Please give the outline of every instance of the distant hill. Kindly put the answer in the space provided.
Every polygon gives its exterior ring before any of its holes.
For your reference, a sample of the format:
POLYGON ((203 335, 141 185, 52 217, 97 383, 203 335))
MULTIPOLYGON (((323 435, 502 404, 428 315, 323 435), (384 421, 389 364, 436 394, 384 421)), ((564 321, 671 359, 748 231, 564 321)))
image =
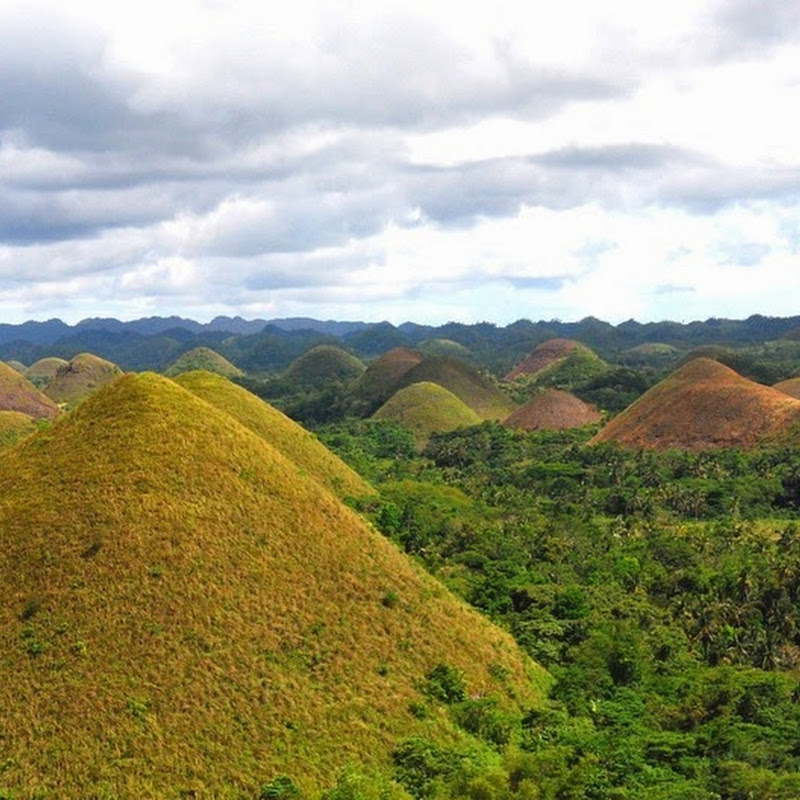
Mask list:
POLYGON ((97 389, 116 379, 122 372, 118 366, 104 359, 89 353, 83 353, 76 356, 66 364, 59 367, 55 375, 46 385, 43 390, 45 394, 57 403, 73 405, 81 401, 91 393, 97 389))
POLYGON ((67 366, 69 362, 65 359, 57 357, 44 357, 31 364, 23 373, 34 385, 41 389, 49 383, 56 375, 59 369, 67 366))
POLYGON ((368 365, 365 371, 354 384, 351 389, 352 396, 367 414, 372 413, 393 394, 404 374, 422 361, 423 357, 422 353, 417 350, 405 347, 396 347, 384 353, 368 365))
POLYGON ((444 432, 454 430, 460 427, 478 424, 483 420, 480 416, 451 392, 437 384, 429 382, 413 383, 400 390, 378 409, 373 416, 374 419, 393 420, 402 424, 412 430, 418 444, 424 444, 433 432, 444 432))
POLYGON ((57 404, 38 389, 25 377, 3 362, 0 362, 0 411, 18 411, 36 419, 53 419, 59 414, 60 410, 57 404))
POLYGON ((242 370, 237 367, 225 358, 210 348, 201 346, 188 351, 179 356, 164 372, 168 377, 195 370, 202 370, 228 377, 240 376, 244 374, 242 370))
POLYGON ((508 381, 517 381, 522 380, 540 387, 548 387, 571 390, 609 371, 609 365, 592 350, 578 342, 562 339, 552 339, 541 344, 511 371, 504 378, 508 381))
POLYGON ((800 377, 785 380, 774 384, 773 388, 795 398, 800 399, 800 377))
POLYGON ((505 380, 512 381, 519 377, 535 375, 563 360, 572 352, 582 346, 579 342, 561 338, 555 338, 544 342, 538 346, 509 372, 505 376, 505 380))
POLYGON ((485 420, 503 420, 515 409, 514 403, 474 368, 457 359, 446 357, 426 357, 402 375, 399 382, 398 388, 417 383, 433 382, 447 389, 485 420))
POLYGON ((11 360, 5 363, 14 369, 19 373, 24 374, 27 368, 24 364, 15 360, 11 360))
POLYGON ((0 652, 0 685, 4 790, 13 796, 90 797, 259 797, 259 788, 279 774, 291 775, 304 792, 316 797, 346 764, 386 765, 399 739, 416 735, 451 741, 457 734, 446 715, 435 710, 422 720, 408 706, 426 704, 425 676, 441 663, 463 673, 469 695, 496 697, 503 707, 518 710, 543 698, 547 677, 520 652, 509 636, 458 600, 275 448, 227 414, 161 375, 126 375, 98 392, 52 426, 6 452, 0 462, 0 652))
POLYGON ((283 374, 283 378, 292 386, 305 389, 321 389, 333 383, 350 383, 361 375, 365 370, 364 364, 356 357, 339 347, 328 345, 317 345, 294 360, 283 374))
POLYGON ((471 355, 469 348, 459 343, 449 339, 439 338, 424 339, 419 345, 419 349, 426 355, 441 356, 449 356, 467 360, 471 355))
POLYGON ((32 417, 19 411, 5 411, 0 411, 0 450, 14 444, 18 441, 34 432, 37 428, 36 420, 32 417))
POLYGON ((536 395, 528 402, 513 412, 503 423, 506 427, 517 428, 525 430, 554 429, 567 429, 600 422, 602 416, 597 409, 569 393, 554 389, 548 389, 536 395))
POLYGON ((648 391, 634 403, 607 424, 593 439, 592 443, 614 441, 626 447, 665 449, 672 448, 694 451, 710 448, 733 447, 752 447, 769 438, 780 436, 800 420, 800 402, 773 388, 758 384, 743 377, 728 367, 712 359, 700 357, 690 361, 648 391))
POLYGON ((375 490, 328 449, 312 434, 269 404, 222 376, 201 371, 178 374, 175 380, 178 384, 217 408, 227 413, 278 450, 307 474, 332 490, 340 497, 360 497, 373 494, 375 490))

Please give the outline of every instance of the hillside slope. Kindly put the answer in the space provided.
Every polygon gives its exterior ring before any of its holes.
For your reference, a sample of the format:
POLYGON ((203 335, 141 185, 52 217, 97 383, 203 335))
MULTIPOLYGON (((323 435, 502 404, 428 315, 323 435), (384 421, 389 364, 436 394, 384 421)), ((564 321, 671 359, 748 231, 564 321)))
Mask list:
POLYGON ((397 347, 388 351, 369 364, 363 374, 356 380, 351 389, 351 393, 359 409, 363 413, 370 414, 391 396, 398 387, 403 375, 423 360, 422 352, 405 347, 397 347))
POLYGON ((463 426, 479 424, 483 419, 451 392, 434 383, 425 382, 413 384, 400 390, 378 409, 373 416, 374 419, 395 420, 412 430, 418 445, 427 441, 432 433, 450 431, 463 426))
POLYGON ((304 353, 292 362, 282 376, 295 387, 309 389, 321 389, 334 383, 349 383, 359 377, 365 370, 364 364, 356 357, 339 347, 328 345, 317 345, 304 353))
POLYGON ((751 447, 768 438, 780 436, 800 419, 800 402, 773 388, 761 385, 747 379, 715 360, 701 357, 691 360, 655 386, 610 422, 593 438, 592 442, 615 441, 626 447, 697 450, 726 447, 751 447))
POLYGON ((82 353, 74 357, 66 364, 59 367, 53 377, 46 385, 43 390, 45 394, 57 403, 73 405, 81 401, 94 391, 112 381, 122 374, 122 370, 116 365, 111 362, 90 353, 82 353))
POLYGON ((340 459, 329 450, 311 433, 282 413, 245 389, 218 375, 202 371, 195 371, 182 374, 173 379, 180 385, 217 408, 229 414, 278 450, 298 467, 320 483, 331 489, 340 497, 359 497, 374 494, 374 489, 340 459))
POLYGON ((347 762, 386 763, 397 740, 424 730, 426 736, 452 735, 442 715, 420 720, 408 711, 429 669, 443 662, 463 671, 470 693, 494 693, 509 703, 536 703, 546 679, 501 631, 457 600, 321 486, 238 421, 164 377, 129 374, 101 390, 51 427, 4 453, 0 466, 0 691, 3 769, 0 787, 21 797, 214 798, 256 797, 259 786, 281 772, 292 775, 306 792, 320 791, 347 762))
POLYGON ((53 419, 59 414, 60 410, 57 404, 38 389, 24 376, 0 360, 0 411, 18 411, 37 419, 53 419))

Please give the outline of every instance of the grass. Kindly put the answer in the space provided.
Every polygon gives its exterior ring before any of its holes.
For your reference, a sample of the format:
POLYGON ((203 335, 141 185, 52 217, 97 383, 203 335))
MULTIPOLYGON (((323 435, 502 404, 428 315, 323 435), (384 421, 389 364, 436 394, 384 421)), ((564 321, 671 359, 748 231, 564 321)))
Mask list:
POLYGON ((44 388, 45 394, 57 403, 69 406, 73 406, 81 401, 98 388, 116 379, 122 372, 118 366, 98 356, 88 353, 82 353, 74 357, 66 364, 59 367, 56 373, 48 382, 44 388))
POLYGON ((424 445, 434 432, 444 432, 454 430, 459 427, 479 424, 483 419, 451 392, 434 383, 424 382, 413 384, 400 390, 394 395, 372 416, 376 419, 385 419, 397 421, 412 430, 418 445, 424 445))
POLYGON ((404 347, 397 347, 385 353, 368 365, 367 369, 355 382, 352 388, 353 397, 363 406, 367 414, 372 413, 394 393, 398 388, 403 375, 423 360, 423 355, 419 351, 404 347))
POLYGON ((592 442, 616 441, 623 446, 662 449, 675 448, 689 450, 729 447, 750 447, 788 432, 800 419, 800 401, 772 388, 750 381, 723 364, 709 358, 699 357, 689 361, 647 392, 610 422, 593 438, 592 442))
POLYGON ((300 388, 313 389, 321 389, 333 383, 350 383, 359 377, 365 370, 365 366, 358 358, 339 347, 328 345, 319 345, 312 348, 293 361, 282 376, 293 385, 300 388))
POLYGON ((165 371, 165 375, 172 376, 196 370, 202 370, 228 377, 242 376, 244 372, 224 357, 208 347, 201 346, 188 351, 179 356, 165 371))
POLYGON ((220 376, 201 371, 194 371, 175 377, 176 382, 215 407, 229 414, 246 427, 258 435, 292 461, 296 466, 341 497, 361 497, 373 494, 375 490, 340 459, 329 450, 313 435, 281 412, 243 388, 220 376))
POLYGON ((60 410, 57 404, 46 396, 25 377, 3 362, 0 362, 0 411, 16 411, 21 412, 36 419, 52 419, 58 415, 60 410))
POLYGON ((59 369, 67 365, 68 361, 62 358, 56 357, 47 357, 37 360, 22 373, 38 388, 43 388, 48 382, 54 378, 59 369))
POLYGON ((31 416, 17 411, 0 411, 0 450, 10 446, 34 432, 37 428, 37 423, 31 416))
POLYGON ((290 774, 305 791, 319 791, 349 761, 384 764, 398 739, 418 732, 439 738, 456 735, 442 715, 419 721, 408 711, 431 668, 442 662, 463 673, 469 693, 490 693, 517 707, 537 703, 548 683, 547 675, 525 658, 507 635, 459 601, 281 453, 234 418, 166 378, 145 374, 124 376, 39 433, 4 454, 0 464, 0 704, 2 710, 2 786, 25 796, 59 797, 250 797, 277 774, 290 774), (495 664, 509 677, 498 682, 495 664))

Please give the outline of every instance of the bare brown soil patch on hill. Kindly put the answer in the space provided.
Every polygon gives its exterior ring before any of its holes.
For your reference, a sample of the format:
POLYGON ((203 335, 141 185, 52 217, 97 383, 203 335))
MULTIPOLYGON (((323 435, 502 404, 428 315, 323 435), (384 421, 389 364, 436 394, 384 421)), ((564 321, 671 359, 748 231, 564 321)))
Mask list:
POLYGON ((703 357, 693 359, 651 389, 603 428, 591 441, 595 443, 613 441, 627 447, 658 449, 674 448, 693 451, 727 447, 752 447, 767 439, 779 436, 800 420, 800 400, 792 398, 776 389, 750 381, 717 361, 703 357))

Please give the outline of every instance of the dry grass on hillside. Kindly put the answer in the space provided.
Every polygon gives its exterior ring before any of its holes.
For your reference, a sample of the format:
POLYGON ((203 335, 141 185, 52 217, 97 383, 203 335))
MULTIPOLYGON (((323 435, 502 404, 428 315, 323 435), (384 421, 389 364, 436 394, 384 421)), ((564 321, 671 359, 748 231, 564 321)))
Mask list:
POLYGON ((419 351, 404 347, 397 347, 385 353, 369 364, 364 373, 357 379, 352 388, 352 395, 365 404, 368 409, 373 410, 388 399, 396 390, 403 375, 423 360, 423 355, 419 351))
POLYGON ((277 449, 303 471, 332 490, 340 497, 361 497, 374 494, 374 489, 340 459, 328 449, 311 433, 272 406, 243 388, 221 376, 202 371, 195 371, 181 374, 174 379, 177 383, 217 408, 226 412, 277 449))
POLYGON ((57 404, 38 389, 25 377, 9 366, 0 361, 0 410, 11 411, 18 411, 37 419, 53 419, 59 414, 60 410, 57 404))
POLYGON ((58 368, 56 374, 46 385, 43 390, 45 394, 57 403, 73 406, 84 399, 95 390, 111 382, 121 375, 122 371, 118 366, 107 360, 89 353, 82 353, 74 357, 66 364, 58 368))
POLYGON ((503 423, 506 427, 517 428, 525 430, 554 429, 560 430, 578 427, 599 422, 602 416, 594 406, 586 403, 570 393, 554 389, 549 389, 537 395, 510 415, 503 423))
POLYGON ((352 382, 364 373, 366 367, 358 358, 339 347, 328 345, 318 345, 305 352, 291 363, 283 375, 286 380, 298 387, 321 389, 333 383, 342 383, 346 384, 352 382))
POLYGON ((37 423, 31 416, 17 411, 0 411, 0 450, 14 444, 18 441, 34 432, 37 428, 37 423))
POLYGON ((280 773, 292 774, 306 791, 319 791, 350 760, 386 764, 395 741, 410 734, 454 735, 440 713, 421 721, 409 712, 409 702, 421 700, 419 686, 430 667, 442 661, 464 671, 470 692, 494 692, 510 703, 536 703, 546 682, 545 674, 525 659, 509 637, 453 596, 282 454, 232 417, 162 376, 125 375, 38 434, 6 452, 0 462, 0 692, 3 768, 0 787, 25 797, 216 798, 255 796, 259 785, 280 773))
POLYGON ((773 388, 799 400, 800 398, 800 378, 792 378, 775 384, 774 384, 773 388))
POLYGON ((583 346, 577 341, 561 338, 554 338, 540 344, 505 376, 505 381, 512 381, 518 377, 528 375, 533 375, 552 366, 567 357, 572 351, 583 346))
POLYGON ((609 423, 594 437, 593 442, 615 441, 627 447, 697 450, 737 446, 752 447, 763 441, 786 433, 800 418, 800 402, 777 390, 751 381, 716 361, 701 357, 691 360, 651 389, 609 423))

